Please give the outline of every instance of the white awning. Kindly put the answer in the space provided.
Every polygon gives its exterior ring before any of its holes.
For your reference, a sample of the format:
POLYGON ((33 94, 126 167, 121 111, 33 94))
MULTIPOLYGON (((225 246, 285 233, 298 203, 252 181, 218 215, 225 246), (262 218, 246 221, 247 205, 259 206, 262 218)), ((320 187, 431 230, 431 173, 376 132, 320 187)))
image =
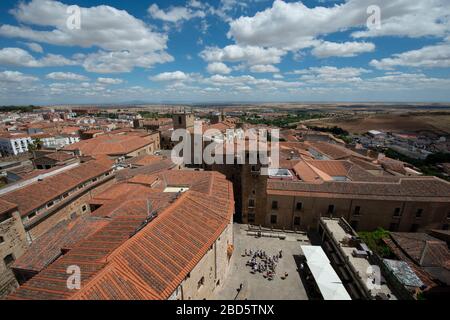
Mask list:
POLYGON ((342 283, 342 282, 331 265, 329 260, 322 248, 319 246, 301 246, 303 252, 306 258, 308 266, 313 276, 324 299, 325 300, 351 300, 351 298, 342 283))

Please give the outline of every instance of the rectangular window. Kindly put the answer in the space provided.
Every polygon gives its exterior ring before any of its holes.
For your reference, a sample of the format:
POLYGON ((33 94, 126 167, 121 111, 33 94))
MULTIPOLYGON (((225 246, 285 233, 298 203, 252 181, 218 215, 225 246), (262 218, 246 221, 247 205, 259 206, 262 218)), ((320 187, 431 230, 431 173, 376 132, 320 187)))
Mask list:
POLYGON ((400 210, 402 209, 398 208, 395 208, 394 215, 394 217, 399 217, 400 215, 400 210))
POLYGON ((84 213, 87 209, 87 206, 85 205, 83 205, 82 210, 84 213))
POLYGON ((255 200, 253 199, 249 199, 249 208, 254 208, 255 206, 255 200))
POLYGON ((421 218, 422 217, 423 209, 418 209, 416 213, 416 218, 421 218))
POLYGON ((250 214, 249 212, 248 217, 248 222, 250 223, 254 223, 255 221, 255 214, 250 214))
POLYGON ((278 209, 278 202, 276 201, 272 201, 272 209, 278 209))
POLYGON ((275 215, 271 215, 271 220, 270 218, 271 224, 277 224, 277 216, 275 215))
POLYGON ((359 216, 360 215, 361 207, 360 206, 356 206, 354 209, 354 215, 359 216))
POLYGON ((299 226, 301 221, 300 217, 294 217, 294 224, 295 226, 299 226))
POLYGON ((301 202, 297 202, 296 206, 296 210, 299 211, 303 210, 302 209, 302 203, 301 202))

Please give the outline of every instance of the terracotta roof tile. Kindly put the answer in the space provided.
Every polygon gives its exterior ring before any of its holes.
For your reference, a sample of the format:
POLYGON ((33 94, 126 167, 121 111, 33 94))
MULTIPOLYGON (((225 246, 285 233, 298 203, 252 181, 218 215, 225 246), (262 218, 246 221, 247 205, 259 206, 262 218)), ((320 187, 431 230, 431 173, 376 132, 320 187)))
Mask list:
POLYGON ((206 253, 214 242, 232 220, 234 206, 232 185, 223 175, 211 172, 192 172, 180 174, 181 179, 176 179, 171 172, 159 174, 165 181, 187 183, 192 187, 175 201, 177 194, 160 192, 149 193, 136 200, 135 196, 143 193, 130 193, 111 201, 140 201, 139 207, 146 207, 145 199, 149 196, 155 198, 160 197, 163 204, 157 217, 142 228, 142 222, 147 216, 147 210, 129 209, 128 204, 111 216, 111 221, 105 226, 73 247, 68 253, 53 263, 18 289, 9 299, 164 299, 168 298, 175 289, 206 253), (72 264, 79 265, 82 271, 82 289, 76 293, 66 288, 66 268, 72 264), (196 183, 204 185, 198 191, 194 191, 196 183))
POLYGON ((57 174, 31 184, 19 189, 12 191, 1 196, 0 199, 17 204, 17 205, 22 216, 44 205, 48 202, 71 190, 80 184, 93 178, 101 175, 111 170, 111 168, 103 165, 95 161, 91 161, 87 163, 81 164, 74 168, 57 174))
POLYGON ((92 139, 84 140, 74 144, 66 146, 64 149, 70 151, 80 150, 83 155, 92 155, 90 156, 107 155, 111 156, 127 154, 144 147, 152 143, 150 139, 138 135, 124 134, 105 134, 92 139))

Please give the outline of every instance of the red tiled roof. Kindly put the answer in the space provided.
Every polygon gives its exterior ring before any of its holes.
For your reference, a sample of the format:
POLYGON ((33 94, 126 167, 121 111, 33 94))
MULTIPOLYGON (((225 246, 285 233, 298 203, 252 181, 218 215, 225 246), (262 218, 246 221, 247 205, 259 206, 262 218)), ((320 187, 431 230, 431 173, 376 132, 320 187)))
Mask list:
POLYGON ((81 240, 88 237, 98 230, 105 226, 109 221, 109 219, 86 216, 82 216, 72 220, 65 220, 60 222, 37 240, 33 242, 24 255, 14 262, 12 268, 15 269, 35 272, 39 272, 61 255, 61 249, 70 249, 75 244, 81 240))
POLYGON ((448 248, 446 243, 427 234, 423 233, 403 233, 391 232, 390 235, 396 244, 412 259, 419 265, 426 267, 434 267, 439 266, 450 270, 450 251, 448 248))
POLYGON ((57 152, 55 152, 44 155, 42 158, 48 158, 59 162, 62 161, 66 161, 75 157, 73 154, 65 152, 59 151, 57 152))
POLYGON ((90 162, 82 164, 76 167, 49 177, 3 195, 0 198, 9 202, 17 204, 21 215, 23 216, 36 209, 44 205, 48 202, 73 189, 82 183, 93 178, 101 175, 111 170, 111 168, 103 165, 95 161, 90 161, 90 162))
MULTIPOLYGON (((73 247, 67 254, 57 260, 19 288, 8 299, 166 299, 196 265, 231 221, 234 208, 232 184, 222 175, 214 172, 185 172, 177 178, 170 171, 159 175, 165 183, 190 185, 190 189, 174 201, 175 193, 152 192, 136 200, 135 196, 143 193, 129 194, 122 195, 132 202, 141 201, 131 208, 128 204, 111 216, 111 222, 91 236, 86 238, 73 247), (79 265, 82 276, 82 288, 79 292, 70 290, 66 287, 67 269, 69 265, 79 265), (157 217, 142 228, 142 221, 147 217, 146 202, 149 195, 153 209, 160 209, 157 217), (154 206, 153 200, 158 197, 167 199, 154 206)), ((120 197, 112 201, 124 203, 120 197)))
POLYGON ((391 181, 348 181, 344 182, 328 181, 319 184, 307 183, 295 181, 276 181, 268 180, 267 189, 268 194, 287 195, 310 195, 339 196, 375 198, 391 199, 389 198, 404 199, 414 198, 416 200, 433 198, 434 201, 450 202, 450 183, 435 177, 405 177, 391 181))
POLYGON ((18 207, 17 206, 17 205, 13 203, 11 203, 7 201, 0 199, 0 215, 1 215, 5 213, 9 212, 18 207))
POLYGON ((93 156, 102 155, 110 155, 110 156, 127 154, 151 144, 152 142, 150 139, 136 135, 130 135, 126 134, 122 135, 116 134, 105 134, 92 139, 84 140, 77 143, 66 146, 63 150, 73 151, 80 150, 84 156, 89 155, 93 156))

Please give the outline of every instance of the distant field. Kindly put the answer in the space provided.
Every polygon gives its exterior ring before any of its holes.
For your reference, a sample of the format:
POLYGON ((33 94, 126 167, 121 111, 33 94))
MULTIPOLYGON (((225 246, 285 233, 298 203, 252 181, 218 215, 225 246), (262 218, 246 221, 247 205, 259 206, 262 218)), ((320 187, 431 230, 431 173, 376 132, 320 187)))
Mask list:
POLYGON ((350 119, 333 119, 308 121, 307 125, 316 126, 329 126, 327 127, 337 126, 351 133, 363 133, 372 130, 379 130, 393 132, 409 132, 411 133, 423 131, 427 131, 439 134, 450 134, 450 114, 422 114, 395 114, 369 115, 365 117, 357 116, 350 119))

